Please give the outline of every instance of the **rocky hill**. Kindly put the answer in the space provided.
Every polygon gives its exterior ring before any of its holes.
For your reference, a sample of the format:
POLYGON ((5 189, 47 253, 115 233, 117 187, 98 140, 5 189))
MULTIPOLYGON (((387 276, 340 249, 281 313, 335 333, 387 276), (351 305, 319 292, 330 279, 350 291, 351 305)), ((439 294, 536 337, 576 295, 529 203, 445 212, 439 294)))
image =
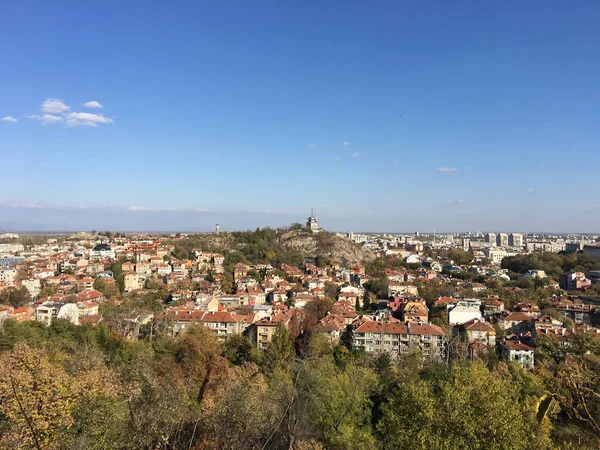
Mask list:
POLYGON ((295 250, 299 251, 306 257, 314 258, 323 257, 348 265, 358 264, 364 261, 371 261, 375 259, 375 254, 370 250, 354 243, 347 239, 325 231, 314 233, 304 230, 293 230, 280 235, 277 241, 281 246, 290 250, 295 250))
POLYGON ((375 259, 374 253, 368 249, 356 244, 345 238, 325 231, 315 233, 302 229, 275 230, 271 229, 258 229, 254 231, 196 235, 176 241, 177 256, 184 259, 191 249, 201 249, 211 251, 219 251, 225 254, 243 255, 243 261, 252 263, 283 262, 294 265, 301 264, 304 258, 324 258, 333 262, 338 262, 347 266, 358 264, 364 261, 371 261, 375 259))

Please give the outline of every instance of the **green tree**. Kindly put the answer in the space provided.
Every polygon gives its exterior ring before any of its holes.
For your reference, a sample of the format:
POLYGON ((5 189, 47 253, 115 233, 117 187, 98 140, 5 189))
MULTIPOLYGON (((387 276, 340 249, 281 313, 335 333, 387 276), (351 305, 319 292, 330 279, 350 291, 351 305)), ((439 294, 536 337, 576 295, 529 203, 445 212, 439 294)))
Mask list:
POLYGON ((412 382, 400 384, 390 402, 383 407, 384 415, 378 427, 384 448, 407 448, 416 446, 432 449, 520 449, 543 448, 547 446, 546 434, 533 421, 533 406, 519 400, 519 391, 512 385, 510 376, 505 369, 492 372, 481 362, 454 365, 449 378, 418 379, 412 382))
POLYGON ((293 351, 294 353, 293 345, 288 328, 281 322, 277 324, 271 341, 268 345, 265 354, 265 364, 269 371, 273 371, 277 368, 286 367, 294 356, 293 351))
POLYGON ((232 365, 241 365, 248 362, 256 362, 258 358, 256 351, 249 338, 238 334, 235 334, 228 337, 223 344, 223 354, 232 365))

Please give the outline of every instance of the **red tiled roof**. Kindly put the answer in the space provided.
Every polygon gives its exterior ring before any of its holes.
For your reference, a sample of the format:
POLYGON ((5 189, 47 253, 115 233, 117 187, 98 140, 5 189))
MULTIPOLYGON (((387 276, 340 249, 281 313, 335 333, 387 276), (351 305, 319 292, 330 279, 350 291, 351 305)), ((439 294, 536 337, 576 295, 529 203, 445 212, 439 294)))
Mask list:
POLYGON ((513 350, 518 351, 520 350, 525 351, 533 351, 535 350, 531 347, 524 344, 519 341, 513 340, 506 340, 504 346, 509 350, 513 350))
POLYGON ((504 320, 507 321, 520 321, 518 322, 526 321, 530 321, 531 317, 524 313, 520 312, 511 312, 506 316, 504 320))

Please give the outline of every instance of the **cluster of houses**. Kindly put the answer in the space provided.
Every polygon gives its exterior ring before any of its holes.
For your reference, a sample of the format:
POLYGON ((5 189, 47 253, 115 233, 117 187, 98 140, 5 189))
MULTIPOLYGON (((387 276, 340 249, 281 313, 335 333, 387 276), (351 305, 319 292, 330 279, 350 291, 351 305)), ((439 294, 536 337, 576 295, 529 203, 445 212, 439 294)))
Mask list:
MULTIPOLYGON (((18 307, 0 306, 0 322, 9 318, 21 321, 36 320, 48 325, 55 319, 64 319, 76 324, 105 324, 115 327, 128 338, 136 339, 142 326, 149 324, 164 332, 177 335, 193 324, 207 326, 220 340, 236 334, 248 335, 259 349, 265 349, 271 341, 277 327, 282 325, 296 331, 308 322, 314 331, 325 335, 333 342, 343 342, 370 353, 386 352, 395 357, 418 351, 427 360, 448 358, 454 341, 466 343, 469 358, 477 358, 491 351, 530 370, 534 365, 534 346, 539 335, 553 336, 564 342, 571 331, 561 318, 566 317, 579 326, 596 327, 600 318, 600 308, 558 296, 549 300, 561 316, 556 317, 544 316, 535 304, 521 303, 506 311, 504 302, 493 296, 484 297, 485 284, 452 279, 453 270, 470 270, 491 277, 501 277, 505 275, 500 269, 486 266, 457 267, 443 266, 416 244, 410 249, 386 249, 386 255, 403 259, 407 264, 418 263, 418 268, 386 268, 387 298, 380 299, 376 310, 365 311, 365 284, 372 280, 362 265, 345 266, 335 263, 320 267, 308 260, 301 268, 283 264, 277 267, 266 264, 236 264, 231 274, 226 273, 224 255, 195 249, 186 259, 173 258, 173 241, 163 237, 141 236, 98 242, 98 238, 91 237, 74 241, 58 241, 54 239, 26 250, 23 246, 11 247, 9 252, 0 256, 5 264, 0 269, 0 291, 25 287, 32 297, 31 303, 18 307), (102 317, 101 305, 108 300, 108 291, 115 293, 112 300, 118 303, 135 293, 153 289, 157 284, 168 291, 163 311, 157 314, 144 310, 134 310, 109 319, 102 317), (416 284, 441 281, 457 283, 460 294, 456 297, 440 297, 431 305, 421 298, 416 284), (326 315, 321 314, 313 323, 309 320, 317 304, 327 297, 335 301, 326 315), (443 324, 432 319, 431 309, 447 312, 447 322, 443 324), (115 261, 121 261, 122 280, 112 271, 115 261), (233 279, 232 287, 225 292, 223 285, 226 279, 233 279), (41 295, 43 290, 49 290, 53 293, 41 295)), ((572 282, 581 281, 577 273, 572 282)))

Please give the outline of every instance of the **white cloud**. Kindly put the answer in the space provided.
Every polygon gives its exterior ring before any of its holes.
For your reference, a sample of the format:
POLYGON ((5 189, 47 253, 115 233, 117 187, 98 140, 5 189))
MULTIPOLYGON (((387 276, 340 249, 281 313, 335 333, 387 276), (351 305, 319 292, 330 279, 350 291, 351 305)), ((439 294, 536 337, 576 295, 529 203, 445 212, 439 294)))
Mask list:
POLYGON ((464 203, 464 200, 462 199, 458 199, 460 200, 447 200, 446 203, 449 204, 460 204, 464 203))
POLYGON ((174 208, 157 208, 153 207, 135 206, 131 206, 127 208, 127 209, 131 211, 181 211, 174 208))
POLYGON ((447 200, 446 203, 449 204, 453 204, 454 202, 454 200, 447 200))
POLYGON ((307 147, 310 148, 314 148, 318 145, 314 144, 308 144, 307 147))
POLYGON ((343 159, 341 157, 337 156, 333 159, 336 161, 340 161, 343 159))
POLYGON ((71 108, 65 104, 62 100, 58 99, 47 99, 42 102, 40 109, 43 113, 57 114, 62 113, 69 110, 71 108))
POLYGON ((18 122, 18 121, 19 120, 11 116, 7 116, 0 119, 1 120, 7 122, 13 122, 11 123, 18 122))
POLYGON ((350 146, 351 144, 350 142, 344 141, 343 144, 345 146, 350 146))
POLYGON ((438 172, 445 173, 455 172, 459 169, 455 168, 441 167, 437 169, 438 172))
POLYGON ((535 189, 531 188, 530 188, 525 192, 532 193, 536 192, 535 189))
POLYGON ((353 156, 351 157, 356 158, 360 156, 360 153, 356 152, 351 155, 353 156))
POLYGON ((103 107, 99 102, 95 101, 89 101, 83 104, 83 106, 87 108, 103 108, 103 107))
POLYGON ((395 161, 394 159, 393 164, 398 165, 399 163, 396 159, 395 161))
POLYGON ((44 125, 63 121, 64 119, 61 117, 56 115, 50 114, 39 115, 35 114, 29 114, 31 115, 26 115, 27 118, 41 121, 44 125))
POLYGON ((62 117, 50 114, 44 114, 41 118, 42 123, 46 124, 58 122, 64 121, 62 117))
POLYGON ((11 208, 18 208, 37 209, 41 209, 45 208, 45 205, 41 204, 36 201, 33 201, 29 202, 4 202, 2 203, 7 205, 11 208))
POLYGON ((108 118, 101 114, 96 114, 84 112, 74 112, 66 114, 66 124, 69 126, 97 126, 97 124, 108 124, 114 122, 112 119, 108 118))

